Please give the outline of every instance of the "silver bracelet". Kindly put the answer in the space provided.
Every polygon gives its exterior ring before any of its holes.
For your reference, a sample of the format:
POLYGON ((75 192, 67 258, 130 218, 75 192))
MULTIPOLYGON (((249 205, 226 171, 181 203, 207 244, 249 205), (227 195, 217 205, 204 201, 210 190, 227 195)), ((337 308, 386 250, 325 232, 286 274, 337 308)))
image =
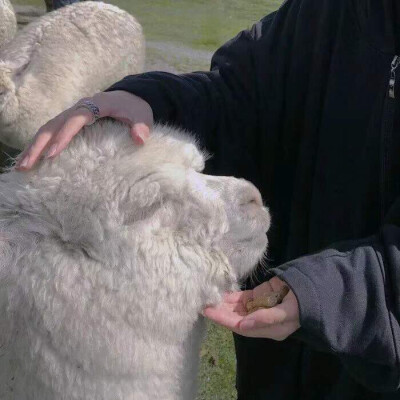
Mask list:
POLYGON ((85 108, 87 109, 92 113, 93 119, 90 123, 86 124, 88 126, 94 124, 100 117, 99 113, 100 113, 99 107, 89 100, 83 100, 79 102, 78 102, 74 109, 85 108))

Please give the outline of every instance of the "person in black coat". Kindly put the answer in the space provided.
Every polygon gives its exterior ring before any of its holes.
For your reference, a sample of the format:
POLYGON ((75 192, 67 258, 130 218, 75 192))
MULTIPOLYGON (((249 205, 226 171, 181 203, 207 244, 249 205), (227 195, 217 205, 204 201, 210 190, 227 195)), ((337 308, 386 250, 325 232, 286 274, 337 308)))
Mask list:
POLYGON ((28 171, 43 152, 50 158, 57 156, 81 127, 99 117, 108 116, 130 123, 134 141, 144 143, 154 121, 172 123, 195 133, 213 155, 206 172, 243 177, 258 185, 272 214, 273 226, 269 234, 269 271, 260 269, 255 283, 246 282, 245 292, 231 294, 221 306, 204 310, 206 315, 234 331, 237 360, 237 387, 239 400, 345 400, 400 399, 400 56, 400 4, 395 0, 287 0, 280 8, 221 47, 213 57, 210 71, 178 75, 160 72, 153 72, 127 77, 103 93, 96 94, 85 104, 67 110, 40 129, 33 144, 25 151, 16 167, 28 171), (281 287, 285 282, 291 289, 280 306, 244 317, 236 311, 244 299, 266 288, 281 287))

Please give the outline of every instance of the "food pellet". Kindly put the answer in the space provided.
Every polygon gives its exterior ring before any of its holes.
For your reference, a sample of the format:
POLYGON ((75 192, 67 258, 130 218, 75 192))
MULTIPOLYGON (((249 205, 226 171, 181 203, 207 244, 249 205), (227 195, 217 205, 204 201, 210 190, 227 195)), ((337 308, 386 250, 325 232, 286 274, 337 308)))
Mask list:
POLYGON ((271 293, 265 294, 252 300, 249 300, 246 304, 247 313, 251 313, 260 309, 267 308, 271 308, 282 302, 284 297, 288 294, 289 290, 289 286, 283 286, 280 291, 275 292, 271 293))

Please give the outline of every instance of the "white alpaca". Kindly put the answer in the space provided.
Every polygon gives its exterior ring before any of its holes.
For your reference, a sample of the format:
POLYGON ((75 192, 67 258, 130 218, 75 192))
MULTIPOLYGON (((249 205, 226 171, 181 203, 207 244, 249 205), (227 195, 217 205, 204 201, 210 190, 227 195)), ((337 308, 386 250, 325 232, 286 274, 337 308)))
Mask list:
POLYGON ((12 39, 16 33, 17 29, 17 23, 15 13, 13 8, 9 0, 0 0, 0 49, 12 39))
POLYGON ((108 87, 115 82, 130 74, 141 72, 144 64, 144 39, 141 26, 132 16, 113 5, 90 1, 70 5, 40 17, 18 33, 14 40, 0 51, 0 140, 11 147, 22 149, 32 138, 39 127, 83 97, 89 96, 108 87))
POLYGON ((157 126, 147 144, 138 148, 132 141, 127 127, 113 121, 103 121, 85 129, 56 160, 44 162, 32 172, 22 173, 11 171, 0 176, 0 292, 4 298, 0 324, 0 398, 10 400, 194 400, 198 359, 204 321, 199 314, 205 305, 220 302, 222 292, 236 288, 238 279, 247 275, 262 256, 267 244, 266 232, 270 223, 269 212, 263 207, 258 190, 247 181, 230 177, 214 177, 200 173, 204 166, 204 158, 190 137, 170 128, 157 126))

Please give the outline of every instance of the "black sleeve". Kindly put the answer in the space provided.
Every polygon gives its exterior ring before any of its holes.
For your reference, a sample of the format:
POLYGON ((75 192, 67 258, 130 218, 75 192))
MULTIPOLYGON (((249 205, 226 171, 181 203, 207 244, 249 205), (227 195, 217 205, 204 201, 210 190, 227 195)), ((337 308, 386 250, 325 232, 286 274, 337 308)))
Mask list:
POLYGON ((213 55, 210 72, 196 72, 179 75, 163 72, 150 72, 126 77, 112 86, 107 90, 122 90, 130 92, 142 98, 149 103, 153 111, 155 121, 174 124, 195 133, 212 153, 223 146, 223 140, 229 131, 229 140, 235 140, 234 134, 245 136, 247 131, 251 136, 257 131, 258 113, 263 107, 258 98, 257 92, 259 79, 266 80, 265 76, 259 74, 255 69, 257 53, 266 49, 263 43, 267 39, 269 27, 273 23, 275 12, 266 17, 250 29, 242 32, 224 45, 213 55), (213 140, 221 140, 221 144, 217 146, 213 140), (221 139, 216 139, 216 132, 221 139))
POLYGON ((399 199, 389 214, 386 223, 376 235, 365 239, 337 244, 319 253, 299 258, 273 270, 275 274, 288 283, 296 295, 299 302, 301 329, 294 335, 321 350, 336 353, 353 377, 368 388, 377 391, 393 391, 400 388, 400 362, 399 358, 400 344, 400 202, 399 199))

